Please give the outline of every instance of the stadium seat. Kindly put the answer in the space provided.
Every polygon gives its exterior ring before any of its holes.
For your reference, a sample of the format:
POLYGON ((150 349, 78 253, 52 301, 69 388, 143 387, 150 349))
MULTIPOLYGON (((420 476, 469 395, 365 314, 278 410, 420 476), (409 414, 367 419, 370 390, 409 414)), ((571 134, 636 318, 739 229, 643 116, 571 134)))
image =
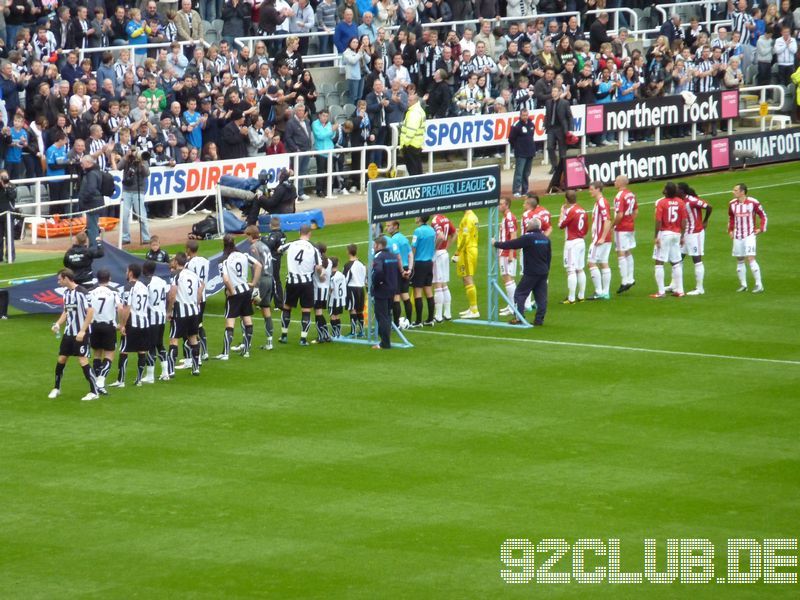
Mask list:
POLYGON ((757 64, 752 64, 747 67, 744 80, 746 85, 754 85, 755 83, 758 70, 757 64))
POLYGON ((335 92, 336 92, 335 84, 331 83, 322 83, 319 87, 319 94, 320 96, 335 92))
POLYGON ((351 117, 356 110, 356 106, 354 104, 350 103, 345 103, 343 106, 343 114, 347 116, 348 118, 351 117))
POLYGON ((214 29, 219 35, 221 37, 223 27, 224 23, 221 19, 214 19, 211 24, 214 29))
POLYGON ((338 102, 342 105, 344 105, 350 102, 350 96, 349 92, 345 91, 346 92, 341 92, 339 95, 339 100, 338 102))
POLYGON ((791 126, 791 117, 787 115, 779 115, 775 114, 771 116, 769 125, 769 129, 772 130, 777 128, 779 129, 783 129, 791 126))
POLYGON ((346 93, 348 89, 348 85, 346 81, 347 80, 340 80, 336 82, 335 87, 336 91, 340 93, 346 93))
POLYGON ((258 219, 259 230, 263 233, 270 232, 270 221, 273 216, 281 221, 281 229, 284 231, 298 231, 302 226, 307 225, 316 229, 324 227, 325 222, 323 211, 318 209, 288 214, 261 214, 258 219))
POLYGON ((328 109, 330 114, 330 118, 333 120, 337 119, 339 116, 343 114, 342 107, 334 104, 328 107, 328 109))
POLYGON ((208 42, 209 44, 216 45, 220 42, 221 38, 220 34, 212 27, 204 32, 204 40, 208 42))
POLYGON ((328 106, 335 105, 340 105, 340 100, 339 93, 335 91, 326 93, 326 102, 328 106))

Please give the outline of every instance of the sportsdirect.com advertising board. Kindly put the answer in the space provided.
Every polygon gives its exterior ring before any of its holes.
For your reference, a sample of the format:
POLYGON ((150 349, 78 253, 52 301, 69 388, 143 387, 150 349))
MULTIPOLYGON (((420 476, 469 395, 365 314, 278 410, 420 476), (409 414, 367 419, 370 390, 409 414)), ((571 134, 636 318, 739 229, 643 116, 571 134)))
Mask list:
POLYGON ((612 184, 618 175, 625 175, 632 181, 677 177, 733 167, 742 166, 745 160, 747 165, 764 164, 796 160, 800 159, 800 127, 773 131, 749 133, 714 139, 646 147, 618 152, 593 153, 566 160, 566 184, 568 188, 586 187, 592 181, 599 181, 605 184, 612 184), (756 157, 744 159, 736 157, 738 150, 753 150, 756 157))

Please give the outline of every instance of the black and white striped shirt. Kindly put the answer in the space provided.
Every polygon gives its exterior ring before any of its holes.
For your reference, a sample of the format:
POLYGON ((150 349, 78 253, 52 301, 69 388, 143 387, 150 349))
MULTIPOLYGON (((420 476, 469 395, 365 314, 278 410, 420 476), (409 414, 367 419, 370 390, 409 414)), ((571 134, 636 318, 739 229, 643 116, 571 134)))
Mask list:
MULTIPOLYGON (((697 87, 697 92, 708 92, 716 90, 716 81, 714 75, 708 75, 710 76, 695 79, 697 87)), ((696 72, 706 72, 712 70, 714 64, 712 59, 698 61, 695 66, 696 72)))
POLYGON ((90 304, 85 292, 81 288, 77 287, 71 290, 67 288, 64 293, 64 311, 66 315, 66 322, 64 335, 75 337, 81 330, 84 324, 90 304))
POLYGON ((93 323, 98 323, 109 324, 115 326, 117 325, 117 307, 120 302, 119 296, 116 292, 106 285, 100 285, 89 292, 88 297, 92 307, 94 310, 93 323))
POLYGON ((751 32, 746 26, 755 22, 752 16, 746 12, 737 10, 728 14, 731 20, 731 31, 739 31, 741 36, 740 41, 743 45, 749 44, 751 32))
POLYGON ((34 53, 37 59, 43 62, 50 63, 49 59, 55 52, 58 47, 54 39, 49 38, 42 44, 38 38, 33 42, 34 48, 34 53))
POLYGON ((237 88, 242 94, 248 88, 252 87, 252 82, 248 76, 242 77, 237 75, 237 76, 233 78, 233 83, 232 81, 233 86, 237 88))
POLYGON ((347 297, 347 284, 345 276, 340 272, 338 271, 331 274, 329 287, 329 308, 343 308, 345 305, 347 297))
POLYGON ((278 249, 279 253, 287 255, 287 270, 288 270, 286 282, 290 284, 310 283, 318 265, 321 263, 321 257, 316 247, 307 240, 300 239, 283 245, 278 249))
POLYGON ((313 277, 315 302, 327 302, 329 293, 332 267, 331 261, 327 260, 327 265, 323 267, 321 274, 315 271, 313 277))
POLYGON ((206 293, 205 289, 208 285, 210 273, 209 272, 209 260, 200 256, 195 256, 190 258, 186 264, 186 268, 195 273, 200 281, 203 285, 203 291, 201 301, 205 303, 206 297, 206 293))
POLYGON ((234 251, 224 260, 219 265, 220 273, 224 281, 226 280, 233 289, 233 294, 239 294, 244 293, 250 290, 249 279, 249 264, 258 262, 255 258, 249 255, 238 251, 234 251))
POLYGON ((366 283, 366 266, 359 260, 357 259, 347 263, 344 268, 344 273, 346 277, 346 284, 348 287, 363 288, 366 283))
POLYGON ((149 310, 150 326, 163 325, 166 320, 167 297, 169 289, 169 285, 161 278, 154 275, 151 279, 148 285, 149 299, 149 310))
POLYGON ((149 318, 149 295, 147 286, 140 281, 136 281, 127 286, 123 294, 123 304, 129 307, 130 310, 126 326, 129 327, 141 329, 149 327, 150 323, 149 318))
POLYGON ((133 68, 132 63, 126 62, 117 61, 114 65, 114 70, 117 82, 123 82, 125 73, 130 70, 130 71, 135 72, 133 68))
POLYGON ((108 120, 108 125, 114 135, 114 141, 117 142, 119 141, 119 130, 124 127, 129 128, 131 124, 130 116, 124 116, 118 115, 116 116, 110 116, 108 120))
POLYGON ((176 276, 173 284, 176 290, 175 316, 179 318, 184 318, 199 315, 200 309, 198 301, 198 291, 201 286, 201 281, 194 272, 187 268, 183 268, 176 276))
POLYGON ((98 167, 101 171, 105 171, 107 166, 107 159, 103 150, 106 143, 102 138, 98 139, 90 138, 89 149, 89 153, 92 154, 98 153, 96 156, 96 160, 98 167))
POLYGON ((532 111, 536 109, 537 100, 535 95, 530 93, 528 88, 518 88, 513 97, 514 105, 517 111, 526 110, 532 111))

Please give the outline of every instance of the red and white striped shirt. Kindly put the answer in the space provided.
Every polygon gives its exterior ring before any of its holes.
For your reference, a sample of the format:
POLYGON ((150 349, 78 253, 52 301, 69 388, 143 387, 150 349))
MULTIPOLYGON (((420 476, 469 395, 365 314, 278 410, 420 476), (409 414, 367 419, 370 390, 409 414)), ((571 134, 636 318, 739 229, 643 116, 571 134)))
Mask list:
POLYGON ((594 204, 592 215, 592 241, 595 245, 611 242, 610 235, 606 235, 604 239, 600 239, 603 234, 605 223, 610 221, 610 207, 608 202, 602 195, 594 204))
POLYGON ((615 226, 615 231, 622 232, 630 232, 634 231, 634 214, 638 206, 635 195, 627 189, 622 189, 616 195, 614 201, 614 209, 616 215, 622 215, 621 221, 615 226))
POLYGON ((709 207, 707 202, 693 195, 686 195, 684 200, 686 205, 688 225, 687 226, 687 233, 699 233, 704 230, 703 215, 703 211, 709 207))
POLYGON ((522 227, 523 231, 527 232, 528 226, 534 218, 539 218, 541 225, 541 230, 544 234, 552 228, 550 212, 545 208, 541 206, 538 206, 534 209, 529 209, 524 212, 522 216, 522 227))
MULTIPOLYGON (((500 224, 499 239, 502 242, 513 240, 518 236, 518 221, 516 216, 509 210, 507 210, 504 215, 500 224)), ((499 255, 502 257, 516 258, 516 250, 504 249, 505 250, 500 250, 499 255)))
POLYGON ((759 201, 751 197, 747 197, 744 201, 739 201, 735 199, 731 200, 729 204, 729 225, 728 229, 729 233, 733 233, 734 239, 743 239, 751 235, 766 231, 767 227, 767 215, 759 201), (758 215, 760 222, 760 227, 756 229, 755 222, 755 215, 758 215))
POLYGON ((684 230, 683 225, 687 218, 685 204, 681 198, 663 197, 656 202, 656 221, 660 232, 666 231, 681 234, 684 230))
POLYGON ((449 239, 455 235, 456 235, 457 231, 451 220, 444 215, 438 214, 432 218, 431 224, 437 235, 436 250, 444 250, 447 248, 449 239), (441 240, 439 237, 441 234, 441 240))
POLYGON ((559 219, 559 228, 566 230, 566 237, 567 241, 584 238, 587 233, 588 227, 585 210, 577 203, 567 207, 559 219))

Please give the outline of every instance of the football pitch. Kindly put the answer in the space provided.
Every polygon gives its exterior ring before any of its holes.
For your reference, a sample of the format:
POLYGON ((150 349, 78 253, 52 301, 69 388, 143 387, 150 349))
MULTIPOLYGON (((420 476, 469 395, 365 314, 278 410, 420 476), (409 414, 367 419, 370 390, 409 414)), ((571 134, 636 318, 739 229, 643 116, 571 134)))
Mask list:
MULTIPOLYGON (((800 584, 764 584, 767 572, 798 574, 798 546, 776 552, 791 564, 775 568, 770 539, 800 538, 800 366, 797 240, 800 233, 800 165, 794 164, 690 178, 689 182, 714 208, 706 239, 706 296, 655 300, 652 255, 653 206, 664 182, 632 185, 640 204, 635 255, 636 287, 608 301, 561 306, 567 282, 561 263, 563 233, 555 231, 549 310, 544 328, 523 330, 450 323, 407 334, 416 347, 381 353, 348 343, 299 347, 297 321, 290 328, 290 344, 225 362, 207 361, 198 379, 181 370, 175 380, 135 389, 130 371, 127 388, 93 402, 80 402, 86 385, 74 358, 67 365, 61 398, 48 401, 58 345, 49 327, 55 317, 12 314, 0 327, 0 598, 586 598, 797 598, 800 584), (742 180, 769 214, 769 230, 759 238, 758 253, 766 294, 735 293, 738 283, 726 229, 731 187, 742 180), (668 573, 667 540, 706 539, 707 565, 693 568, 705 585, 691 585, 690 542, 683 546, 673 584, 613 584, 609 556, 619 540, 622 573, 645 572, 645 539, 656 539, 656 570, 668 573), (731 538, 755 539, 761 560, 741 559, 743 572, 751 561, 758 583, 731 586, 727 544, 731 538), (579 584, 581 554, 587 571, 601 574, 599 585, 579 584), (508 539, 530 540, 505 561, 500 558, 508 539), (531 582, 509 585, 510 571, 531 582), (549 575, 565 579, 568 584, 542 583, 549 575), (585 553, 579 548, 585 539, 596 539, 585 553), (535 566, 521 566, 523 551, 535 566)), ((346 243, 357 242, 365 259, 367 226, 363 223, 328 227, 313 234, 344 262, 346 243)), ((221 351, 223 302, 220 294, 210 300, 205 323, 211 355, 221 351)), ((52 259, 2 267, 2 279, 56 272, 61 261, 52 259)), ((467 307, 453 267, 450 284, 455 313, 467 307)), ((486 228, 481 229, 479 293, 485 293, 486 228)), ((693 289, 694 271, 689 260, 683 264, 686 289, 693 289)), ((541 202, 557 217, 562 195, 541 202)), ((205 256, 221 250, 221 241, 201 243, 205 256)), ((263 343, 263 324, 255 317, 254 346, 263 343)), ((591 198, 583 191, 578 200, 589 211, 591 198)), ((612 291, 620 284, 614 257, 612 291)))

